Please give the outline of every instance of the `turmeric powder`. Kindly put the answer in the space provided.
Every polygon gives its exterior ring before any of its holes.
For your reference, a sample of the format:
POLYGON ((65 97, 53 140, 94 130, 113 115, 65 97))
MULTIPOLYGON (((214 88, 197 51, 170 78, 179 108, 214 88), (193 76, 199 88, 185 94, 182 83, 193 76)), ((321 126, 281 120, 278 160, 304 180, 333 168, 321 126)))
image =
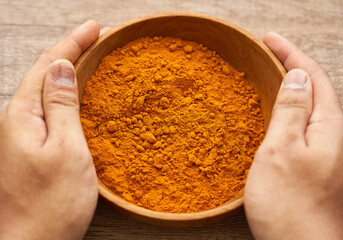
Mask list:
POLYGON ((151 210, 174 213, 198 212, 214 208, 233 198, 244 186, 248 170, 252 162, 254 155, 264 136, 263 123, 258 96, 247 82, 244 73, 237 71, 227 63, 215 52, 200 44, 175 38, 154 36, 138 39, 114 51, 103 59, 95 73, 87 83, 81 106, 81 116, 83 128, 92 154, 99 179, 114 193, 125 200, 137 205, 151 210))

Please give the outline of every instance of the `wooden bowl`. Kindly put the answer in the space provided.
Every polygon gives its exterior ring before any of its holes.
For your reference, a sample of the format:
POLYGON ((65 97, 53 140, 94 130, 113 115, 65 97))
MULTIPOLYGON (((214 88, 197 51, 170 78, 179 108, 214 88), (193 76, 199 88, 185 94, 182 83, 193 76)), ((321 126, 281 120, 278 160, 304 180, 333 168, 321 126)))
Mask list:
MULTIPOLYGON (((201 43, 215 51, 226 61, 239 71, 245 72, 247 79, 261 98, 261 107, 266 129, 269 123, 272 108, 281 82, 285 74, 283 66, 268 48, 254 36, 241 28, 223 20, 214 17, 191 13, 184 13, 175 12, 171 13, 161 13, 137 18, 115 27, 108 31, 92 44, 82 55, 75 64, 79 87, 80 100, 86 83, 96 70, 102 59, 118 47, 122 47, 131 41, 141 37, 150 36, 171 36, 201 43)), ((243 205, 243 188, 235 198, 216 208, 202 212, 179 214, 157 212, 139 207, 120 198, 113 193, 99 180, 99 191, 102 197, 116 209, 128 216, 143 222, 166 226, 198 226, 217 221, 240 210, 243 205)))

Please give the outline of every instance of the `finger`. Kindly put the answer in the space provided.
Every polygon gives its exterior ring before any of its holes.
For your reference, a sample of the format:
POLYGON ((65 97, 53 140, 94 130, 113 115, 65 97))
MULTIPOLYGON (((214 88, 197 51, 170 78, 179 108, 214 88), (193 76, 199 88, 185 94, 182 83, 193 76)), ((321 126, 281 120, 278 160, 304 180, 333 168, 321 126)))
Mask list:
POLYGON ((99 31, 99 26, 93 19, 76 28, 65 38, 39 57, 37 59, 23 79, 8 107, 8 115, 14 128, 24 137, 24 135, 31 139, 35 138, 38 143, 41 143, 46 137, 46 126, 44 120, 44 112, 42 106, 42 89, 46 73, 50 64, 55 60, 60 58, 64 58, 74 62, 85 49, 98 37, 99 31))
POLYGON ((34 63, 31 68, 24 77, 15 95, 15 97, 21 98, 23 101, 27 102, 29 98, 35 98, 32 100, 40 102, 41 95, 41 91, 43 86, 44 79, 48 66, 54 61, 58 59, 66 59, 73 63, 74 63, 84 50, 88 48, 95 40, 99 34, 99 27, 96 21, 90 20, 80 26, 76 28, 63 39, 54 46, 49 50, 39 56, 34 63))
POLYGON ((105 27, 101 29, 99 35, 100 36, 101 36, 109 30, 112 28, 109 27, 105 27))
POLYGON ((306 145, 305 133, 312 110, 312 86, 309 75, 305 71, 298 69, 293 69, 286 75, 282 83, 274 106, 271 120, 266 137, 266 141, 277 141, 280 145, 285 145, 296 142, 302 143, 306 145))
POLYGON ((284 65, 288 72, 289 71, 295 68, 299 68, 304 70, 310 75, 313 86, 314 96, 314 113, 317 109, 321 114, 320 118, 326 118, 326 116, 337 113, 342 111, 340 102, 332 83, 327 72, 316 62, 305 54, 297 47, 292 43, 283 37, 276 33, 269 33, 265 35, 263 40, 266 45, 271 49, 284 65))
POLYGON ((298 48, 292 43, 278 34, 274 33, 268 33, 264 38, 265 43, 276 55, 285 66, 288 71, 289 71, 295 68, 300 68, 306 71, 310 75, 313 88, 313 111, 309 121, 309 123, 306 134, 308 139, 318 143, 323 142, 325 136, 329 142, 339 134, 342 134, 340 130, 342 129, 343 114, 341 104, 327 72, 317 63, 298 48))
POLYGON ((53 140, 60 141, 64 139, 70 138, 70 136, 77 136, 75 137, 83 136, 79 114, 79 107, 78 90, 76 77, 74 67, 69 60, 61 59, 55 61, 50 65, 45 79, 43 93, 43 106, 48 135, 46 141, 53 140))

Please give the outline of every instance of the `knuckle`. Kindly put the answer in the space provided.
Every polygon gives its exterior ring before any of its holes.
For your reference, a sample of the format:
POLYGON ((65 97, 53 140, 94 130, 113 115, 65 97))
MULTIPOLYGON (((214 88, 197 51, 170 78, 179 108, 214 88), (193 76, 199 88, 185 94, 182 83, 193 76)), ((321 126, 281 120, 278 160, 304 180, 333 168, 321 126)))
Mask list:
POLYGON ((35 147, 28 147, 28 142, 26 141, 16 141, 11 142, 16 144, 16 146, 15 152, 12 153, 13 156, 18 156, 18 159, 25 159, 25 163, 23 163, 27 166, 29 166, 34 169, 40 165, 41 161, 41 156, 37 155, 37 152, 40 152, 40 149, 35 147))
POLYGON ((280 145, 287 147, 287 148, 291 148, 292 146, 297 145, 300 139, 302 139, 303 133, 295 131, 289 131, 282 136, 281 136, 279 140, 278 139, 280 145))
POLYGON ((81 45, 73 38, 71 37, 67 37, 66 41, 69 41, 70 44, 73 45, 73 49, 76 49, 79 53, 80 54, 83 52, 82 49, 81 45))
POLYGON ((314 73, 312 77, 316 75, 324 76, 328 78, 330 78, 329 72, 325 69, 323 67, 319 66, 318 70, 314 73))
POLYGON ((72 140, 76 138, 70 137, 72 138, 59 138, 59 139, 54 141, 54 142, 50 147, 54 149, 59 149, 59 151, 51 151, 55 153, 50 157, 55 160, 53 164, 60 165, 71 163, 80 162, 86 163, 88 162, 92 163, 92 156, 86 145, 82 145, 77 147, 75 146, 76 140, 72 140))
POLYGON ((330 76, 329 72, 325 69, 322 68, 323 74, 329 78, 330 78, 330 76))
POLYGON ((302 161, 298 161, 308 157, 303 153, 302 149, 296 146, 293 146, 290 148, 276 144, 269 144, 260 148, 256 154, 254 161, 261 165, 263 165, 281 174, 287 174, 291 171, 295 171, 294 167, 295 168, 301 167, 302 161))
POLYGON ((54 90, 56 91, 51 91, 45 98, 46 107, 51 108, 62 106, 71 108, 75 108, 75 110, 79 110, 78 97, 73 93, 68 91, 58 90, 54 90))
POLYGON ((50 54, 49 50, 48 50, 44 52, 38 56, 35 60, 33 64, 39 63, 43 62, 41 63, 52 63, 55 59, 56 61, 55 57, 54 57, 50 54))
POLYGON ((272 113, 273 116, 277 116, 280 112, 287 114, 288 118, 297 119, 302 119, 304 115, 305 116, 309 116, 311 113, 312 109, 307 103, 294 98, 288 98, 288 99, 280 101, 276 104, 275 104, 273 108, 272 113))
POLYGON ((275 156, 276 154, 280 152, 279 149, 280 148, 278 142, 272 142, 274 143, 268 142, 270 143, 263 144, 259 150, 262 153, 260 154, 266 155, 275 156))
POLYGON ((258 150, 255 155, 255 160, 261 160, 267 157, 269 158, 271 157, 275 157, 275 156, 278 152, 278 151, 277 147, 273 144, 262 144, 258 150))
POLYGON ((269 157, 290 156, 292 156, 288 154, 291 152, 300 153, 299 148, 301 145, 299 141, 300 140, 299 136, 300 135, 295 132, 290 132, 289 134, 285 134, 280 138, 276 141, 274 141, 276 140, 263 142, 262 144, 256 153, 256 157, 265 157, 265 156, 269 157))
POLYGON ((283 154, 279 153, 281 152, 279 146, 273 144, 270 144, 266 145, 262 145, 256 153, 254 160, 255 163, 265 166, 267 166, 273 169, 278 170, 282 170, 284 167, 282 159, 283 159, 283 154))
POLYGON ((288 66, 292 65, 293 58, 294 59, 299 58, 299 51, 297 49, 293 49, 290 53, 286 58, 284 61, 284 66, 288 66))
POLYGON ((63 150, 58 152, 63 152, 64 155, 77 156, 81 155, 86 158, 87 157, 89 157, 90 153, 88 149, 86 141, 81 141, 83 137, 84 136, 78 134, 74 132, 72 132, 67 136, 62 136, 54 138, 54 139, 51 143, 50 147, 55 148, 53 149, 58 149, 63 150))
POLYGON ((35 154, 33 158, 31 154, 32 161, 27 163, 30 169, 30 172, 34 173, 37 178, 42 180, 42 184, 48 184, 51 180, 51 176, 52 174, 56 174, 60 171, 61 161, 62 160, 59 154, 57 154, 53 151, 49 151, 51 152, 43 152, 42 151, 40 155, 35 154))
POLYGON ((274 109, 281 109, 290 108, 303 109, 307 110, 309 109, 309 105, 308 102, 304 101, 301 100, 304 100, 297 95, 289 95, 286 97, 284 97, 277 102, 274 107, 274 109))

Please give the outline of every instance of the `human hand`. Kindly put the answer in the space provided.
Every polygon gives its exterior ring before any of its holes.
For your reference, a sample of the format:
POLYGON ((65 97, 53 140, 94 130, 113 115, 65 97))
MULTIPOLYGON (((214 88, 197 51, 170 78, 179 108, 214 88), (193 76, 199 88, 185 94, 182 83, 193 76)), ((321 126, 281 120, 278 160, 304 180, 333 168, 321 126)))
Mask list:
POLYGON ((80 123, 79 110, 78 89, 73 64, 80 55, 99 35, 99 27, 97 23, 91 20, 72 31, 68 36, 38 58, 24 77, 17 91, 9 104, 0 114, 0 239, 81 239, 86 231, 95 209, 98 195, 96 174, 90 153, 87 146, 80 123))
POLYGON ((249 224, 256 239, 343 239, 343 173, 343 117, 341 105, 327 73, 320 65, 306 55, 293 44, 276 33, 269 33, 264 38, 265 44, 271 49, 284 65, 288 73, 284 79, 275 104, 269 128, 264 141, 257 152, 248 176, 245 191, 245 208, 249 224))

